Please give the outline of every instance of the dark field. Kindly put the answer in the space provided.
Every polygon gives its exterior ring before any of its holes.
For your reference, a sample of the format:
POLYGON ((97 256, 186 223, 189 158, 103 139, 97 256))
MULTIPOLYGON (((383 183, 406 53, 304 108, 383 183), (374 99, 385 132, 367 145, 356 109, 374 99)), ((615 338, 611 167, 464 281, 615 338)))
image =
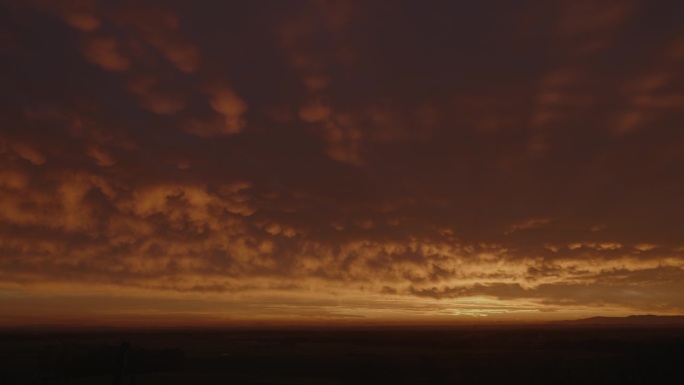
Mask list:
POLYGON ((46 332, 6 331, 0 333, 0 384, 111 384, 117 382, 117 373, 121 373, 120 384, 467 384, 626 384, 684 383, 684 328, 661 327, 485 326, 461 326, 432 328, 322 328, 277 330, 273 329, 251 330, 244 329, 201 331, 191 330, 46 332), (122 341, 130 342, 129 349, 122 348, 122 341))

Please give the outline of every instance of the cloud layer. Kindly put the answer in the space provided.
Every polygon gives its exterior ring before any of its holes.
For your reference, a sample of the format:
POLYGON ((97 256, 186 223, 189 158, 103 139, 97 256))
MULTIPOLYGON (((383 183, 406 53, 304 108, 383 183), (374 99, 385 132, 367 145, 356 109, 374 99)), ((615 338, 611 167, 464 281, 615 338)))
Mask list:
POLYGON ((684 33, 675 11, 678 2, 590 1, 448 3, 444 2, 320 1, 208 2, 201 5, 178 1, 1 1, 0 45, 3 61, 0 143, 0 291, 1 323, 99 320, 205 322, 233 320, 390 320, 444 323, 476 315, 508 320, 562 318, 584 314, 682 313, 684 272, 684 89, 684 33))

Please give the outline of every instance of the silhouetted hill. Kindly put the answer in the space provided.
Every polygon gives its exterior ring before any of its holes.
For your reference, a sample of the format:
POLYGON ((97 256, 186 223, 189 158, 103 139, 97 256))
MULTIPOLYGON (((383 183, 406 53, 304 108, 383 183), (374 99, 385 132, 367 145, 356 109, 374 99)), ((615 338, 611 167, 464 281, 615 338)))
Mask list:
POLYGON ((594 317, 582 319, 560 321, 554 322, 555 324, 574 325, 631 325, 636 326, 673 325, 679 325, 684 326, 684 316, 668 316, 646 315, 632 315, 625 317, 594 317))

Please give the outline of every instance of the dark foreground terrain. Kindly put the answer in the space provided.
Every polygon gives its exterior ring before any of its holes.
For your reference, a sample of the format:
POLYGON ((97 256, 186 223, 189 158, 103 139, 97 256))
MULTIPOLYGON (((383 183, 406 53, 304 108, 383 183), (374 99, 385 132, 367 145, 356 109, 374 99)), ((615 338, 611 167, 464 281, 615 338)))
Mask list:
POLYGON ((201 331, 193 330, 172 330, 140 331, 122 330, 69 332, 25 331, 0 331, 0 384, 281 384, 576 384, 631 384, 684 383, 684 327, 584 326, 550 325, 545 326, 472 326, 425 328, 385 328, 250 330, 244 329, 201 331))

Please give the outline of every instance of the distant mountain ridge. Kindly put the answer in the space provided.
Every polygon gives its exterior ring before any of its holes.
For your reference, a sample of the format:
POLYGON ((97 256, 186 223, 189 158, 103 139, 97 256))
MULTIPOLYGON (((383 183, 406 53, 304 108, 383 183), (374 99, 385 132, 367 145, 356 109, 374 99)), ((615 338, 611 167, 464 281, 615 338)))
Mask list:
POLYGON ((664 316, 652 315, 632 315, 625 317, 595 317, 573 320, 556 321, 555 324, 580 325, 680 325, 684 326, 684 315, 670 316, 664 316))

